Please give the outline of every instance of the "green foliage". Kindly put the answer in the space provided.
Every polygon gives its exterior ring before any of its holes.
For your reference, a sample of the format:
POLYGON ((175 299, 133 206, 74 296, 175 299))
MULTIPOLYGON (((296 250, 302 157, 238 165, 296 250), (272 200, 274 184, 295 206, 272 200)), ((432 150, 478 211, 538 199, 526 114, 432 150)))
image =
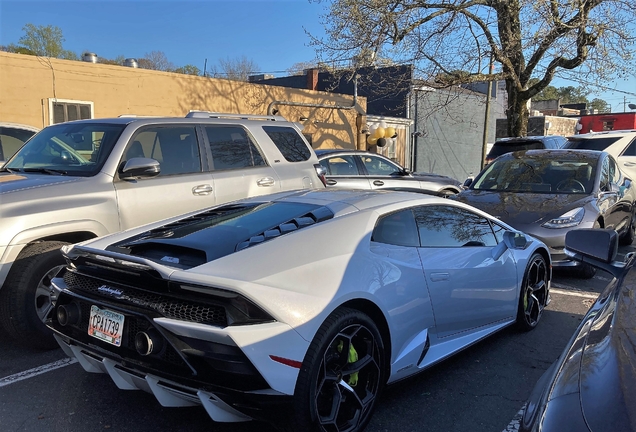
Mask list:
POLYGON ((200 76, 201 72, 199 68, 193 65, 189 64, 186 65, 175 69, 174 70, 173 72, 182 74, 200 76))
POLYGON ((44 26, 36 26, 28 22, 23 28, 24 34, 19 40, 20 46, 16 48, 15 52, 19 53, 73 60, 78 60, 78 55, 69 50, 64 49, 62 44, 65 40, 62 31, 59 27, 50 25, 44 26))
MULTIPOLYGON (((588 107, 595 109, 599 112, 608 112, 611 108, 605 100, 596 98, 590 102, 587 97, 590 92, 581 87, 568 86, 562 87, 555 87, 549 85, 539 93, 532 98, 534 101, 559 100, 562 104, 569 103, 586 103, 588 107)), ((539 79, 531 79, 528 85, 534 85, 539 79)))

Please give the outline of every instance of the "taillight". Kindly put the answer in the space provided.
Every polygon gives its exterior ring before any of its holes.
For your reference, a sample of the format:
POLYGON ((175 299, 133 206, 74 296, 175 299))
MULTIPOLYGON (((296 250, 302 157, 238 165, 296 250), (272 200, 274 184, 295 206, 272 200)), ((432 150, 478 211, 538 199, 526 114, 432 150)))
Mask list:
POLYGON ((317 175, 325 187, 327 186, 326 180, 326 176, 327 170, 325 167, 320 164, 314 164, 314 166, 316 170, 317 175))

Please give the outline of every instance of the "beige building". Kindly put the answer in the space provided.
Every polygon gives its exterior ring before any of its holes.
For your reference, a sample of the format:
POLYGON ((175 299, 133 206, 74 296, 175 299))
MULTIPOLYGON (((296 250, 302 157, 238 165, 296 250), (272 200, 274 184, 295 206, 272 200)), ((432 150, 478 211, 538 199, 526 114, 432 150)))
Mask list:
POLYGON ((333 109, 329 106, 352 106, 353 96, 203 77, 87 62, 64 60, 0 52, 0 121, 26 124, 41 128, 55 123, 83 118, 103 118, 129 114, 149 116, 184 116, 191 110, 265 115, 270 104, 276 101, 284 102, 275 106, 279 115, 305 125, 303 132, 314 148, 366 148, 366 135, 362 132, 366 122, 366 98, 358 97, 356 106, 351 109, 333 109))

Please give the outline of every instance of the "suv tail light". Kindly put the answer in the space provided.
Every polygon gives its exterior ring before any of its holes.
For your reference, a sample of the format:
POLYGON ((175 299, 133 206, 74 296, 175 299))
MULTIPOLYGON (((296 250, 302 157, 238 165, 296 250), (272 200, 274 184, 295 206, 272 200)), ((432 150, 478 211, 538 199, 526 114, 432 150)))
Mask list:
POLYGON ((320 164, 314 164, 315 169, 318 176, 321 181, 325 187, 327 186, 326 179, 327 169, 323 166, 320 164))

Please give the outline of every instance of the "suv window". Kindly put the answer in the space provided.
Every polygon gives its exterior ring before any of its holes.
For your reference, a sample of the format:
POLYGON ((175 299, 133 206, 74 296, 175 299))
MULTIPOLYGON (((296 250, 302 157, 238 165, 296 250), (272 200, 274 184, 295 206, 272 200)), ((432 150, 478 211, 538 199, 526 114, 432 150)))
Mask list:
POLYGON ((46 170, 63 172, 68 175, 79 176, 92 176, 99 172, 126 125, 93 123, 64 123, 47 127, 27 142, 4 167, 12 170, 41 171, 46 170))
POLYGON ((413 213, 411 209, 407 209, 390 214, 380 219, 377 223, 372 235, 372 241, 400 246, 419 247, 420 243, 413 213))
POLYGON ((633 139, 629 145, 625 150, 620 156, 636 156, 636 138, 634 139, 633 139))
POLYGON ((492 230, 490 222, 485 218, 462 208, 447 206, 422 206, 415 209, 415 217, 422 247, 440 248, 444 247, 493 246, 497 245, 497 240, 492 230))
POLYGON ((543 149, 547 147, 542 141, 538 140, 524 140, 522 141, 506 140, 503 141, 498 141, 493 144, 493 146, 487 156, 489 159, 493 159, 501 155, 512 152, 517 151, 537 149, 543 149))
POLYGON ((620 139, 620 137, 613 137, 591 138, 583 138, 569 137, 567 142, 564 148, 569 149, 578 149, 593 150, 602 151, 620 139))
POLYGON ((308 160, 311 156, 310 149, 296 130, 290 127, 272 126, 264 126, 263 129, 274 143, 287 161, 292 162, 299 162, 308 160))
POLYGON ((237 126, 206 126, 205 128, 209 143, 213 161, 212 162, 213 170, 221 170, 238 169, 256 166, 262 166, 266 165, 265 161, 258 148, 248 133, 243 127, 237 126))
POLYGON ((160 164, 160 176, 194 173, 201 172, 201 159, 196 134, 195 126, 152 126, 141 129, 135 133, 124 153, 123 160, 128 160, 134 157, 145 157, 157 160, 160 164))

